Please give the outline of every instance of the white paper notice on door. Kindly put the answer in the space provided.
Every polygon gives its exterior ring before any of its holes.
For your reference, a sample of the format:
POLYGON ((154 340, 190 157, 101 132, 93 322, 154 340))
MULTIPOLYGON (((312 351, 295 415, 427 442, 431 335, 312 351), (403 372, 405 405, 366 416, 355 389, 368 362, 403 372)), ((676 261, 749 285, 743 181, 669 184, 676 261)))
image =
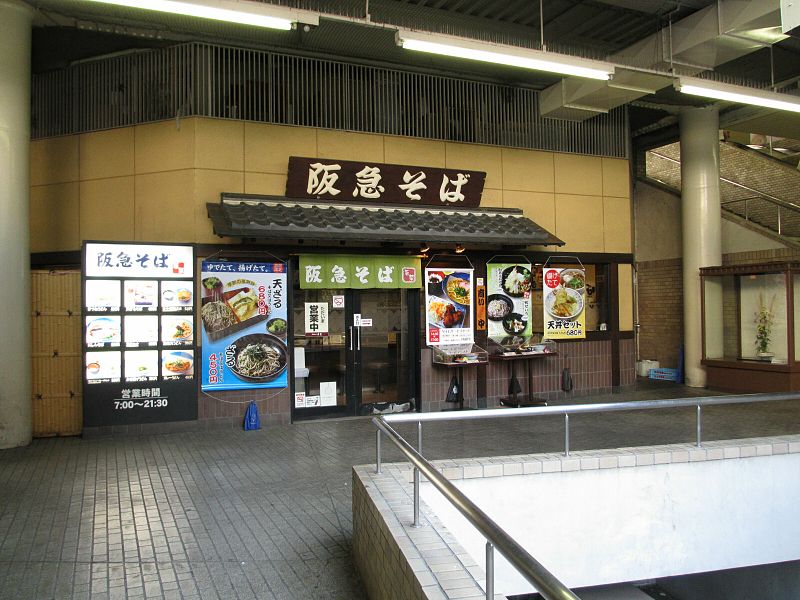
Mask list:
POLYGON ((329 381, 327 382, 320 382, 320 398, 322 406, 331 406, 336 405, 336 381, 329 381))

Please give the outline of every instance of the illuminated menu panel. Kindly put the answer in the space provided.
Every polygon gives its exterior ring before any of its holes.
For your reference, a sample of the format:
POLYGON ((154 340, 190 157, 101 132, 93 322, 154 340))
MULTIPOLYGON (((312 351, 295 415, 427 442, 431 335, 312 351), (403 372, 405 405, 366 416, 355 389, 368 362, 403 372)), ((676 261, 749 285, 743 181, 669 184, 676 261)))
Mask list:
POLYGON ((194 250, 191 246, 110 243, 91 243, 84 246, 84 423, 87 427, 194 419, 198 413, 194 370, 195 336, 194 250))

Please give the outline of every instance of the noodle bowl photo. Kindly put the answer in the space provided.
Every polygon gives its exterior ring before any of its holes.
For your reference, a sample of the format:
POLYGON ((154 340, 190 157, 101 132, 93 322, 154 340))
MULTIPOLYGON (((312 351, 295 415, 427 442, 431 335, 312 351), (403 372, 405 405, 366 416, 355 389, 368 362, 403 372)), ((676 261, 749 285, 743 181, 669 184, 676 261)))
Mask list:
POLYGON ((250 334, 235 340, 229 347, 233 354, 233 363, 230 367, 236 376, 245 381, 257 383, 269 381, 284 372, 286 368, 288 351, 284 343, 274 335, 268 334, 250 334))

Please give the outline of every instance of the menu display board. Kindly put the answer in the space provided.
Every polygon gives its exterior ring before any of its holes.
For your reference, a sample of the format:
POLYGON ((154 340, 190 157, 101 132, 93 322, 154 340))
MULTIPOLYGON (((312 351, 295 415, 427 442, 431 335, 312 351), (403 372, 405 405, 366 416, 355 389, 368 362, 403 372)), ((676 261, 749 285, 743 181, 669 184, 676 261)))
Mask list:
POLYGON ((532 331, 531 314, 532 297, 534 282, 530 263, 487 263, 487 286, 486 311, 488 322, 488 333, 490 337, 501 339, 508 337, 517 337, 522 338, 530 336, 532 331))
POLYGON ((473 269, 455 269, 425 268, 426 292, 426 340, 428 345, 436 346, 446 344, 474 343, 473 318, 473 269))
POLYGON ((195 355, 193 289, 194 250, 192 246, 87 242, 83 251, 84 387, 84 426, 91 427, 197 419, 197 405, 194 365, 195 355))
MULTIPOLYGON (((287 386, 288 349, 286 345, 287 328, 287 272, 285 263, 264 263, 217 261, 203 261, 201 270, 202 390, 238 390, 262 388, 282 388, 287 386)), ((176 320, 174 333, 178 332, 180 325, 176 320)))
POLYGON ((544 337, 552 339, 578 339, 586 337, 586 313, 585 309, 586 299, 586 271, 581 268, 560 268, 544 267, 543 272, 543 303, 544 337))

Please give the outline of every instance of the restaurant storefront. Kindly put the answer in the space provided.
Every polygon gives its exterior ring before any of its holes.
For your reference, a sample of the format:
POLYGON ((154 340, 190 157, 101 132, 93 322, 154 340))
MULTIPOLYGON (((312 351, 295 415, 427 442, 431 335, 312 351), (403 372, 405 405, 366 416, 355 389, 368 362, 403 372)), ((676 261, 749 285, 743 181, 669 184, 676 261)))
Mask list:
MULTIPOLYGON (((574 393, 600 393, 634 381, 629 221, 626 161, 447 143, 448 161, 434 158, 438 143, 373 135, 318 131, 315 135, 365 146, 343 156, 368 156, 377 143, 394 163, 295 156, 338 156, 310 139, 305 129, 188 118, 179 130, 160 124, 61 138, 38 141, 35 156, 59 158, 75 137, 80 137, 85 161, 97 142, 108 151, 149 156, 136 164, 154 173, 113 177, 106 167, 80 163, 74 178, 89 177, 76 188, 59 183, 41 183, 47 176, 34 164, 34 197, 75 189, 77 205, 96 208, 82 213, 81 238, 126 245, 133 256, 137 245, 182 243, 194 256, 193 270, 178 277, 180 285, 153 276, 118 276, 121 301, 113 308, 83 303, 82 394, 84 431, 112 427, 137 431, 151 423, 177 427, 200 423, 239 424, 250 401, 255 401, 265 423, 410 410, 433 411, 540 403, 574 393), (542 337, 554 307, 547 301, 545 267, 581 271, 581 331, 576 336, 571 314, 556 323, 563 338, 543 344, 542 337), (246 185, 237 191, 236 170, 207 170, 211 165, 233 169, 229 155, 211 159, 198 145, 223 146, 234 129, 244 134, 242 157, 246 185), (103 204, 93 204, 96 191, 119 198, 126 177, 136 188, 131 222, 106 220, 103 204), (236 361, 246 346, 278 352, 273 367, 242 370, 236 361), (118 319, 118 339, 108 346, 88 335, 89 317, 118 319), (142 294, 155 293, 152 311, 125 304, 126 281, 145 282, 142 294), (196 214, 194 222, 159 218, 161 205, 149 198, 166 197, 196 214), (173 168, 187 129, 193 133, 192 172, 173 168), (268 173, 249 172, 261 159, 249 152, 267 148, 258 137, 271 139, 268 173), (117 352, 120 359, 111 377, 99 377, 104 361, 117 352), (145 358, 143 375, 130 371, 139 357, 145 358), (187 388, 173 393, 165 382, 178 380, 187 388), (413 156, 427 157, 426 162, 449 167, 419 166, 413 156), (215 310, 220 321, 212 326, 205 315, 215 310), (550 188, 552 192, 524 191, 528 186, 550 188), (462 291, 447 289, 451 281, 461 281, 462 291), (526 167, 535 180, 517 176, 526 167), (133 332, 139 322, 151 333, 133 332), (280 280, 280 294, 267 293, 280 280), (163 164, 149 158, 150 153, 163 156, 163 164), (431 339, 432 323, 442 342, 431 339), (382 196, 392 188, 399 196, 382 196)), ((34 259, 44 266, 69 255, 71 219, 62 219, 58 235, 37 238, 34 259)), ((84 262, 81 295, 98 275, 88 273, 84 262)))

